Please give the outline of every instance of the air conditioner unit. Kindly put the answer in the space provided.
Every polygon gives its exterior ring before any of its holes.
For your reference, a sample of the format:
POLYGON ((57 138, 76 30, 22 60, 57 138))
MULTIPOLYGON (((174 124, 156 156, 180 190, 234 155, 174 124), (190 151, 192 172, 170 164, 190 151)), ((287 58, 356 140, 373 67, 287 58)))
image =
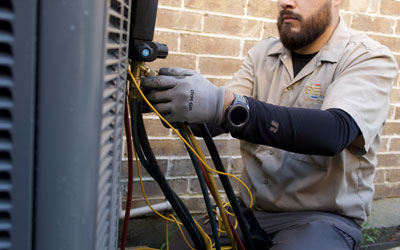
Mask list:
POLYGON ((130 0, 0 0, 0 249, 23 250, 27 249, 45 250, 49 249, 88 250, 117 249, 117 242, 120 195, 119 185, 122 148, 124 102, 129 35, 130 0))

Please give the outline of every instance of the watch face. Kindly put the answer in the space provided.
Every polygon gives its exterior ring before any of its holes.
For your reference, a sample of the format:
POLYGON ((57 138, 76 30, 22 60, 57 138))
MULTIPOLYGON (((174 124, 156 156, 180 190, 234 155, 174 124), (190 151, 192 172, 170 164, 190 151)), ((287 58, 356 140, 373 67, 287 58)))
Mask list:
POLYGON ((247 99, 245 97, 235 94, 235 99, 231 106, 228 107, 225 114, 225 122, 224 126, 232 132, 242 129, 247 123, 249 119, 249 107, 247 103, 247 99))
POLYGON ((249 114, 248 109, 247 107, 241 104, 237 104, 233 106, 230 112, 230 118, 232 125, 242 127, 246 124, 249 118, 249 114))

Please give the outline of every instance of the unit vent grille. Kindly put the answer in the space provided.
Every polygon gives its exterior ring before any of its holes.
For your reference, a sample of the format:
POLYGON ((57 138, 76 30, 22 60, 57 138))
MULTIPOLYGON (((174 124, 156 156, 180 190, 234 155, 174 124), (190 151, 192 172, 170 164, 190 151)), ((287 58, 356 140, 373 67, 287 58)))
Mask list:
POLYGON ((109 0, 107 11, 106 43, 105 50, 105 67, 102 116, 103 115, 101 127, 101 144, 98 193, 97 231, 96 249, 115 249, 117 246, 118 232, 118 223, 120 200, 119 196, 120 166, 122 152, 123 120, 125 89, 127 70, 127 61, 128 39, 130 8, 130 1, 126 0, 109 0))
POLYGON ((12 162, 11 151, 13 148, 13 140, 11 131, 13 124, 12 114, 13 102, 13 98, 12 87, 14 86, 13 75, 13 71, 14 57, 11 43, 14 41, 12 20, 14 19, 14 15, 11 0, 1 0, 0 3, 0 249, 11 249, 12 246, 10 233, 11 235, 12 222, 11 217, 12 199, 11 194, 12 186, 11 171, 13 166, 12 162))

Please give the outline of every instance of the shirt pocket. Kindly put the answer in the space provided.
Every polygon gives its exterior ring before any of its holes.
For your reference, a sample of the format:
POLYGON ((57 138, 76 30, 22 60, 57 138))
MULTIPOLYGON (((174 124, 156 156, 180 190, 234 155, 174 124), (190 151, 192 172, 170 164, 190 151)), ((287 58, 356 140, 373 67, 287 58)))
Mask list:
POLYGON ((300 90, 298 98, 294 106, 296 107, 305 108, 320 109, 323 103, 326 92, 327 89, 329 84, 321 82, 309 80, 306 80, 305 82, 300 85, 300 90))

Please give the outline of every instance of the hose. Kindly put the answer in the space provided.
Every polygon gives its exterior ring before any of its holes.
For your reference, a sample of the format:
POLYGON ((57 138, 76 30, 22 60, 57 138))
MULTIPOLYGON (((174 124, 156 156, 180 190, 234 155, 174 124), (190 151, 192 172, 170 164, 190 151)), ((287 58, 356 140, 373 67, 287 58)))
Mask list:
MULTIPOLYGON (((255 250, 255 247, 249 231, 249 228, 242 212, 237 202, 233 189, 227 176, 219 174, 220 179, 222 184, 224 188, 228 199, 231 204, 233 211, 235 214, 239 224, 244 240, 245 245, 247 250, 255 250)), ((221 172, 226 172, 222 162, 217 149, 214 143, 210 133, 206 125, 204 124, 199 124, 199 130, 202 135, 210 154, 213 161, 216 169, 221 172)))
MULTIPOLYGON (((226 231, 232 243, 233 249, 235 249, 235 246, 233 242, 237 241, 236 242, 239 248, 243 250, 245 249, 242 242, 233 225, 230 221, 229 218, 225 212, 222 211, 226 211, 225 210, 222 204, 221 197, 219 196, 218 189, 213 176, 211 172, 206 169, 202 172, 206 172, 210 183, 210 190, 211 190, 218 207, 221 212, 221 216, 223 220, 226 231)), ((205 158, 204 154, 196 140, 194 135, 189 126, 185 125, 185 129, 196 151, 197 151, 201 158, 205 159, 205 158)), ((202 165, 199 166, 203 167, 202 165)))
MULTIPOLYGON (((194 166, 200 185, 203 195, 207 211, 208 214, 210 219, 210 223, 212 231, 215 244, 216 250, 220 250, 221 248, 220 242, 219 240, 216 221, 213 213, 212 208, 205 181, 205 179, 202 173, 197 159, 195 155, 187 148, 190 157, 194 166)), ((189 141, 189 139, 186 133, 181 124, 177 125, 179 131, 184 138, 188 141, 189 141)))
POLYGON ((167 199, 171 204, 190 236, 194 244, 198 250, 205 249, 205 244, 197 227, 185 205, 171 188, 162 173, 150 146, 144 126, 140 103, 137 99, 133 99, 131 113, 133 136, 134 134, 134 140, 138 141, 135 145, 139 144, 140 146, 137 151, 143 150, 142 160, 143 160, 142 164, 158 184, 167 199))

